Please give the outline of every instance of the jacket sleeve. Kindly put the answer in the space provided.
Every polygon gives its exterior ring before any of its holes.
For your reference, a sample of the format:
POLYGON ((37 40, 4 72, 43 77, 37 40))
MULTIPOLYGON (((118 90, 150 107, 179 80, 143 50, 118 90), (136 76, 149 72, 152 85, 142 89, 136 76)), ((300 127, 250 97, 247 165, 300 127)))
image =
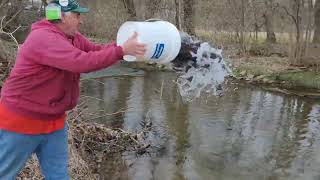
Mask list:
POLYGON ((81 50, 85 51, 86 52, 93 51, 97 51, 110 46, 116 46, 116 43, 115 42, 103 45, 94 43, 89 40, 81 34, 79 33, 76 34, 76 35, 80 42, 81 46, 81 50))
POLYGON ((43 34, 39 33, 34 33, 29 39, 23 46, 24 51, 21 53, 28 54, 29 58, 37 63, 53 67, 60 69, 69 71, 79 73, 89 72, 105 68, 111 65, 123 58, 123 52, 122 47, 118 46, 110 46, 104 47, 99 50, 86 52, 73 46, 67 39, 62 36, 58 34, 50 33, 46 33, 46 40, 43 40, 43 34))

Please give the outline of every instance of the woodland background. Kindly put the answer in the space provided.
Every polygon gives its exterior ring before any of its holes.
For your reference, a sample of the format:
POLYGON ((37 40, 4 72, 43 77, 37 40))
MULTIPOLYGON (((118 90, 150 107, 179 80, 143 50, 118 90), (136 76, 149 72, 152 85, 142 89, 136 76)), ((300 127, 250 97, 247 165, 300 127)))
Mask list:
MULTIPOLYGON (((214 45, 223 45, 226 49, 230 46, 236 47, 237 54, 242 56, 249 55, 269 56, 273 54, 277 54, 281 56, 288 56, 293 64, 300 64, 313 62, 319 59, 320 30, 320 0, 197 0, 92 0, 80 0, 80 4, 87 6, 92 10, 89 14, 85 15, 85 22, 82 28, 82 33, 94 38, 103 39, 107 41, 115 39, 117 30, 121 24, 128 20, 134 20, 143 21, 149 19, 161 19, 169 21, 177 26, 179 30, 184 31, 203 40, 209 41, 214 45)), ((0 35, 0 59, 2 63, 14 58, 7 42, 13 42, 15 38, 21 44, 29 31, 31 23, 43 17, 43 9, 47 2, 46 0, 0 0, 0 16, 2 20, 0 35)))

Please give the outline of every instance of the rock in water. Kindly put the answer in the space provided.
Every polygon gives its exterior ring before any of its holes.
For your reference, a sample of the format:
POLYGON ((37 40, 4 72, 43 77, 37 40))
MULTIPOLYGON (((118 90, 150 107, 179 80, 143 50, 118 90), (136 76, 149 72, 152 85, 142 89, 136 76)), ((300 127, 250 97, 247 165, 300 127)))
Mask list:
POLYGON ((208 42, 195 41, 187 34, 182 32, 181 34, 182 42, 181 49, 177 57, 172 61, 173 69, 180 73, 177 82, 179 89, 180 94, 185 101, 190 101, 201 96, 206 96, 210 95, 219 96, 223 95, 223 86, 225 77, 231 74, 231 70, 226 64, 222 56, 222 49, 212 47, 208 42))

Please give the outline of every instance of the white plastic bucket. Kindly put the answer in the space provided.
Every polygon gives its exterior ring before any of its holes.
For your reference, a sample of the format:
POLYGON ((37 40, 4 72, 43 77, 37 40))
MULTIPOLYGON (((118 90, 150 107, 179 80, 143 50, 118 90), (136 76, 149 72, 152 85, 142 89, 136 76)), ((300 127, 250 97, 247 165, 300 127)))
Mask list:
POLYGON ((176 27, 172 24, 166 21, 159 20, 155 21, 150 22, 150 21, 141 22, 129 21, 124 23, 119 29, 117 35, 117 45, 123 45, 124 42, 136 32, 138 33, 138 42, 146 44, 146 52, 142 60, 135 57, 130 55, 124 55, 124 60, 129 61, 148 61, 161 63, 165 63, 169 62, 175 58, 178 54, 180 50, 181 46, 181 39, 180 34, 176 27))

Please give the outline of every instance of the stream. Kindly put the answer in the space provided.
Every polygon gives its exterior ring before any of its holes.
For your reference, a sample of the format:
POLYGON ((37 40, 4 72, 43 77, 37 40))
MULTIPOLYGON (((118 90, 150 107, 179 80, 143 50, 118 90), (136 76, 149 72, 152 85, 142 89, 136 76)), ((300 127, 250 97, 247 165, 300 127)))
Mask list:
POLYGON ((206 99, 198 99, 188 103, 183 102, 177 90, 175 73, 165 72, 147 72, 134 76, 114 76, 82 81, 82 96, 89 97, 87 101, 89 110, 98 113, 94 116, 89 116, 88 120, 101 123, 133 132, 139 132, 146 121, 152 123, 152 128, 145 141, 152 144, 147 153, 141 155, 131 152, 110 155, 103 164, 100 173, 104 179, 147 180, 264 180, 293 180, 297 179, 312 180, 320 180, 320 103, 315 100, 269 92, 257 87, 229 82, 222 97, 210 97, 206 99), (108 116, 103 116, 104 112, 112 113, 118 111, 122 108, 123 112, 108 116))

